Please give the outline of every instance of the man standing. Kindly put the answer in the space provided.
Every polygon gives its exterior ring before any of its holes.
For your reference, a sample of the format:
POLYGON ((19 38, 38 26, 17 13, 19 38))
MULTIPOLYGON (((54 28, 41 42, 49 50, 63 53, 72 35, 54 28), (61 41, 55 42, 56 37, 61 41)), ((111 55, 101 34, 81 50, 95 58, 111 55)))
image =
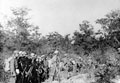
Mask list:
POLYGON ((11 76, 10 74, 10 82, 15 83, 16 77, 16 65, 17 67, 16 63, 17 65, 16 58, 18 55, 18 51, 14 51, 13 55, 10 57, 11 59, 9 62, 10 72, 11 76))

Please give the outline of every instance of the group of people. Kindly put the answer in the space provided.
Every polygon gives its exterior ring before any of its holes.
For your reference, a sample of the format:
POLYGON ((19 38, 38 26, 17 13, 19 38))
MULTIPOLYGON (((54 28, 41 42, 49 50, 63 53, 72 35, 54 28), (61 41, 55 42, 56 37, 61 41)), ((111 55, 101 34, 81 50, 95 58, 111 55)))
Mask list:
POLYGON ((7 59, 5 59, 5 68, 4 68, 6 72, 9 71, 11 73, 12 77, 15 77, 15 83, 40 83, 44 81, 49 78, 49 69, 47 61, 45 56, 44 55, 40 57, 40 56, 35 55, 34 53, 28 54, 25 53, 27 52, 19 51, 15 51, 12 56, 7 59))
MULTIPOLYGON (((60 58, 59 53, 60 52, 56 50, 51 58, 47 57, 49 56, 43 55, 39 56, 33 53, 27 54, 26 52, 22 51, 14 51, 13 55, 10 57, 6 59, 5 60, 5 64, 6 64, 4 69, 5 69, 6 72, 10 70, 12 77, 15 77, 15 83, 39 83, 43 82, 48 79, 50 79, 50 81, 57 80, 61 81, 60 77, 60 73, 63 71, 71 72, 75 72, 80 70, 76 70, 81 68, 81 65, 78 63, 73 59, 67 58, 67 57, 66 53, 64 58, 60 58)), ((68 77, 70 77, 69 75, 68 77)))

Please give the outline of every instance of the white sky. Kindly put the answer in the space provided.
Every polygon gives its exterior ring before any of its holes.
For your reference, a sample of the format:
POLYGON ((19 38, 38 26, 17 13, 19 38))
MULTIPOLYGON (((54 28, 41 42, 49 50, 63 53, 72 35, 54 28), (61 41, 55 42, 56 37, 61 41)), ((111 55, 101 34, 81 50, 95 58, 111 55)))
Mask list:
POLYGON ((73 33, 74 31, 79 29, 79 24, 84 20, 89 20, 91 22, 95 21, 97 18, 101 18, 102 17, 106 14, 112 10, 116 9, 120 9, 120 0, 0 0, 0 18, 5 15, 10 15, 10 7, 26 7, 33 10, 30 13, 32 19, 31 20, 34 24, 39 26, 41 30, 39 31, 43 34, 45 34, 49 32, 56 31, 63 35, 69 33, 73 33))

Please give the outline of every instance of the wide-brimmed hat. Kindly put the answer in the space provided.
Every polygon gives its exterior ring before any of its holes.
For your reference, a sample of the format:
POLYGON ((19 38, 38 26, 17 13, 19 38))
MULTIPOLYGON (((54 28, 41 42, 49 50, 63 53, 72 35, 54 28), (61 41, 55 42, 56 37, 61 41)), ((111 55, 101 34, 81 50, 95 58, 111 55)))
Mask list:
POLYGON ((41 55, 41 58, 44 58, 45 56, 46 55, 41 55))
POLYGON ((15 54, 20 52, 17 50, 14 51, 15 54))
POLYGON ((19 51, 19 56, 23 56, 22 51, 19 51))
POLYGON ((23 56, 26 56, 26 52, 24 50, 22 53, 23 56))
POLYGON ((35 57, 35 54, 33 53, 30 54, 31 57, 35 57))
POLYGON ((14 58, 18 56, 19 55, 19 51, 17 50, 16 49, 13 53, 13 56, 14 58))
POLYGON ((54 53, 57 54, 60 52, 57 50, 55 50, 54 53))
POLYGON ((22 54, 22 51, 19 51, 19 54, 22 54))

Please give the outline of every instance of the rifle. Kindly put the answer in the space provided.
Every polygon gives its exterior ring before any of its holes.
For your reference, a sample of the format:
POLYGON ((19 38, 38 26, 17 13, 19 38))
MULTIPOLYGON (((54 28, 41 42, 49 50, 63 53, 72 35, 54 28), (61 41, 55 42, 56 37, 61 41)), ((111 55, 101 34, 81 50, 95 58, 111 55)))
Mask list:
POLYGON ((26 76, 24 77, 31 76, 32 76, 32 73, 31 73, 33 69, 33 66, 29 68, 31 69, 28 70, 28 72, 26 72, 26 76))

